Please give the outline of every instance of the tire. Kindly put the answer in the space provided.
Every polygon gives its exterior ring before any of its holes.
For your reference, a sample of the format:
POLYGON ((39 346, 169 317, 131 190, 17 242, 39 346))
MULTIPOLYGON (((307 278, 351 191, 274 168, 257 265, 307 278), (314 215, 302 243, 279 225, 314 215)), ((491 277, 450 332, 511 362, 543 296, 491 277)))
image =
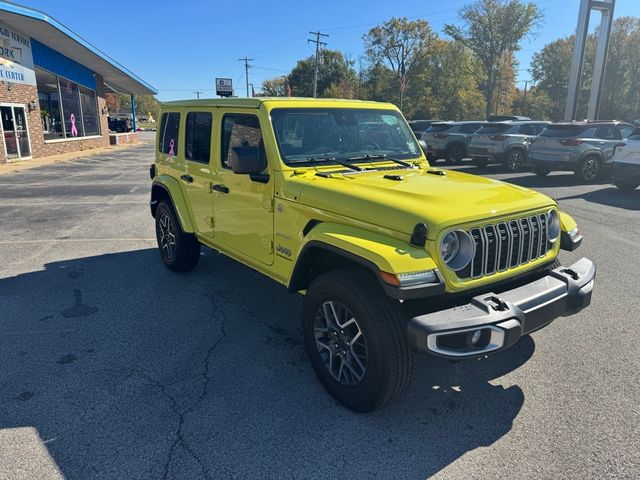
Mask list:
POLYGON ((620 190, 625 193, 630 193, 634 191, 638 186, 637 184, 632 184, 620 181, 616 181, 617 182, 614 182, 615 186, 620 190))
POLYGON ((539 177, 546 177, 551 171, 550 169, 542 167, 535 167, 533 170, 534 173, 539 177))
POLYGON ((465 155, 465 151, 464 147, 458 144, 455 144, 447 147, 445 154, 447 162, 453 164, 461 162, 465 155))
POLYGON ((593 183, 600 178, 601 174, 601 168, 600 159, 594 156, 588 156, 580 161, 579 165, 574 172, 577 178, 581 180, 584 183, 593 183))
POLYGON ((156 212, 156 236, 160 255, 162 260, 166 267, 175 272, 184 272, 194 269, 198 262, 200 257, 200 244, 194 235, 182 231, 180 223, 170 202, 164 200, 159 203, 156 212))
POLYGON ((506 158, 504 164, 507 170, 512 172, 519 171, 524 165, 526 161, 526 155, 524 151, 518 148, 513 148, 507 153, 506 158))
POLYGON ((303 330, 305 346, 316 375, 327 391, 339 402, 350 409, 359 412, 368 412, 382 408, 404 393, 411 382, 415 365, 415 354, 408 344, 406 336, 406 320, 398 305, 385 295, 373 277, 367 272, 354 269, 340 269, 323 274, 313 281, 308 290, 303 304, 303 330))

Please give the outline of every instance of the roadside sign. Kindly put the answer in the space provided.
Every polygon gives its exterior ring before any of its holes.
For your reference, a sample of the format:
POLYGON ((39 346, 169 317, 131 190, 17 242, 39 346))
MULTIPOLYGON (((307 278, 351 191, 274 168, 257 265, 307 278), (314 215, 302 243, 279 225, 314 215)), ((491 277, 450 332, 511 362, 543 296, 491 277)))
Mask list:
POLYGON ((216 91, 216 95, 225 97, 234 95, 233 94, 232 79, 228 78, 215 78, 216 91))

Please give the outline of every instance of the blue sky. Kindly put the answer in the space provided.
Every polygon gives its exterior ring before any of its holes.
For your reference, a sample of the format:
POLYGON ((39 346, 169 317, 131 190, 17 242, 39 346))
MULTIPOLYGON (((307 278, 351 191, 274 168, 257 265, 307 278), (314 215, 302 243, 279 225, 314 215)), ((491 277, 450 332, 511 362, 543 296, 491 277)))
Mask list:
MULTIPOLYGON (((115 8, 104 2, 80 2, 76 0, 45 0, 17 1, 22 4, 42 10, 58 20, 158 89, 160 101, 195 97, 194 90, 202 90, 204 98, 214 96, 214 77, 229 77, 233 79, 236 95, 245 95, 244 67, 238 59, 245 56, 254 58, 249 80, 258 89, 264 79, 288 73, 297 60, 313 54, 313 45, 307 43, 308 31, 317 29, 328 34, 328 48, 339 49, 355 60, 363 53, 362 35, 370 28, 394 16, 426 19, 440 35, 445 23, 458 23, 457 12, 467 1, 463 0, 436 1, 432 0, 358 1, 325 0, 321 2, 248 1, 228 3, 205 0, 114 2, 115 8)), ((573 33, 576 26, 579 0, 535 0, 545 14, 544 23, 533 39, 524 42, 518 56, 520 63, 519 81, 529 79, 527 70, 532 55, 548 42, 573 33)), ((616 0, 615 17, 627 15, 640 16, 640 0, 616 0)), ((594 13, 591 23, 593 27, 599 23, 599 14, 594 13)))

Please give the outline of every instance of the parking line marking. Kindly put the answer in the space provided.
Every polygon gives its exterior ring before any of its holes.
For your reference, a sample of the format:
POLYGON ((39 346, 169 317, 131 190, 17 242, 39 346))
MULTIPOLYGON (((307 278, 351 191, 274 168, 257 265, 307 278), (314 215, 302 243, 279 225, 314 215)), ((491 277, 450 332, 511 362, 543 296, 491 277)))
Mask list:
POLYGON ((100 205, 104 204, 111 205, 147 205, 150 203, 147 201, 120 201, 116 202, 112 201, 88 201, 84 202, 42 202, 20 203, 15 203, 11 204, 5 203, 0 203, 0 208, 5 207, 39 206, 73 205, 92 205, 96 204, 100 205))
POLYGON ((61 243, 84 242, 136 242, 140 241, 145 242, 155 242, 157 238, 151 237, 147 238, 113 238, 91 239, 58 239, 36 240, 22 240, 0 241, 0 245, 25 244, 52 243, 61 243))

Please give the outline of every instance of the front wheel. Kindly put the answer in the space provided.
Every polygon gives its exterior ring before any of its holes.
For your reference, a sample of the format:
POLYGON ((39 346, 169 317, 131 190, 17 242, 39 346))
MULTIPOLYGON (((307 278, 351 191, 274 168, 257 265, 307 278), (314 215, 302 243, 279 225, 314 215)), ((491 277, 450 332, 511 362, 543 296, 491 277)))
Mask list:
POLYGON ((517 171, 521 169, 525 162, 525 156, 524 152, 520 149, 513 149, 508 152, 505 164, 506 169, 512 172, 517 171))
POLYGON ((465 149, 460 145, 454 144, 456 145, 452 145, 446 149, 446 158, 448 162, 453 164, 461 162, 465 155, 465 149))
POLYGON ((316 374, 327 391, 338 401, 350 409, 360 412, 367 412, 382 408, 403 393, 411 383, 415 361, 415 354, 409 347, 406 336, 406 321, 397 303, 388 298, 368 272, 342 268, 317 277, 308 289, 303 308, 303 329, 305 346, 316 374))
POLYGON ((601 173, 600 162, 598 158, 591 156, 582 160, 579 165, 575 172, 576 177, 580 179, 583 183, 593 183, 599 178, 601 173))
POLYGON ((171 204, 168 201, 164 200, 159 203, 156 212, 156 234, 159 252, 162 260, 166 267, 173 271, 180 272, 188 271, 196 267, 199 260, 200 254, 200 244, 193 234, 186 233, 182 231, 179 221, 171 204))

